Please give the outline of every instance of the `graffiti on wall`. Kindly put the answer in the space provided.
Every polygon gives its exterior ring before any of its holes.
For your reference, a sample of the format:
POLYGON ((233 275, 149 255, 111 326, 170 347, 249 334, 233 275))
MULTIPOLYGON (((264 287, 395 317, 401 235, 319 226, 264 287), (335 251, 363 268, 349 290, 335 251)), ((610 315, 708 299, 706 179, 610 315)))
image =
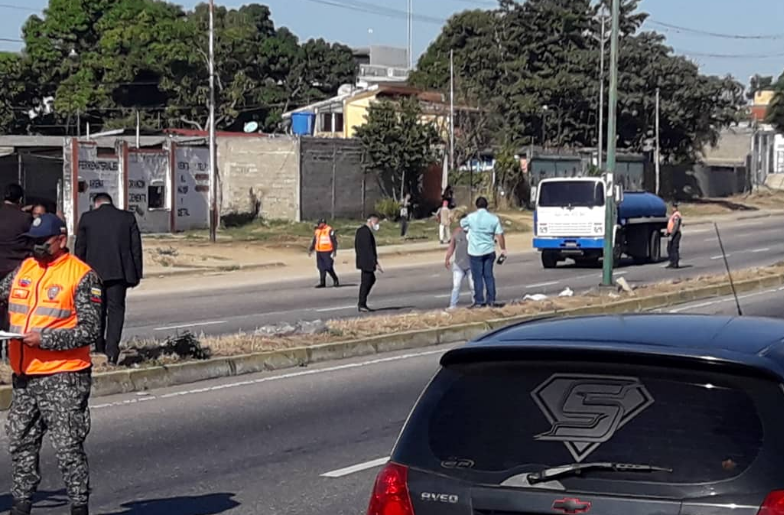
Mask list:
POLYGON ((77 185, 78 215, 88 211, 92 208, 95 195, 99 193, 108 193, 116 202, 120 195, 120 183, 119 162, 116 156, 99 156, 96 147, 91 145, 79 145, 77 164, 77 174, 78 180, 77 185))
POLYGON ((168 181, 169 156, 167 151, 143 151, 131 150, 128 155, 128 209, 135 213, 141 230, 145 232, 164 232, 168 230, 170 225, 170 206, 168 181))
POLYGON ((175 178, 177 190, 176 199, 177 218, 176 227, 177 231, 185 230, 202 229, 208 227, 209 175, 209 168, 208 164, 209 154, 208 149, 195 147, 177 147, 175 157, 175 178))

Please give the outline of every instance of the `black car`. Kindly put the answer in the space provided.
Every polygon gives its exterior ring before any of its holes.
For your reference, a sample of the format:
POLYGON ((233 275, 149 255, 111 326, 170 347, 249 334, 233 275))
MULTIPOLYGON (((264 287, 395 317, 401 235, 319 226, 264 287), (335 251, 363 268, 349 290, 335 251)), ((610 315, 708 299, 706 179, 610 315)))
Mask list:
POLYGON ((502 329, 444 355, 439 370, 410 415, 387 466, 379 473, 370 502, 369 515, 578 515, 784 515, 784 320, 678 315, 631 315, 627 316, 540 320, 502 329))

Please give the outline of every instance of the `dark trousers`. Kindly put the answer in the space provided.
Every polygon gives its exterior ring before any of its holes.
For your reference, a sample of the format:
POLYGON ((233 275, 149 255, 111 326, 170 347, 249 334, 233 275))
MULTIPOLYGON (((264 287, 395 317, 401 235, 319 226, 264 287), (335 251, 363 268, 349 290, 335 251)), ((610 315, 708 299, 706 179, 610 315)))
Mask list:
POLYGON ((400 220, 401 228, 401 234, 400 232, 401 237, 406 237, 408 229, 409 223, 408 218, 403 216, 400 220))
POLYGON ((326 285, 326 277, 328 273, 336 285, 340 282, 334 270, 334 260, 331 252, 317 252, 317 265, 320 275, 320 285, 326 285))
POLYGON ((496 253, 492 253, 482 256, 470 256, 471 271, 474 283, 474 303, 480 305, 491 305, 495 303, 496 299, 496 288, 493 269, 496 257, 496 253), (485 288, 487 295, 485 298, 485 288))
POLYGON ((375 272, 371 271, 364 271, 364 269, 361 273, 361 281, 359 293, 359 298, 358 307, 367 307, 367 300, 370 293, 376 281, 375 272))
POLYGON ((680 256, 680 245, 682 234, 679 232, 673 235, 672 235, 668 243, 668 253, 669 261, 671 266, 675 267, 679 266, 680 256))
POLYGON ((116 363, 120 353, 120 345, 124 323, 126 306, 126 298, 128 286, 124 281, 106 281, 103 286, 103 299, 102 333, 103 337, 97 349, 98 352, 105 353, 111 362, 116 363))

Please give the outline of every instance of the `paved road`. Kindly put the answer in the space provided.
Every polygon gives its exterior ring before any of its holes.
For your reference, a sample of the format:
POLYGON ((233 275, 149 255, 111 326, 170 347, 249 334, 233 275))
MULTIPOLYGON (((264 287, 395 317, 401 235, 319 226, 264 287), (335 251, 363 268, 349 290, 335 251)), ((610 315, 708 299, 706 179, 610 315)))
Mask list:
MULTIPOLYGON (((413 403, 436 369, 439 357, 444 348, 422 352, 389 354, 373 360, 352 360, 300 370, 207 382, 194 386, 154 391, 149 394, 93 399, 94 430, 88 442, 94 478, 93 512, 102 515, 291 515, 363 515, 379 459, 386 457, 413 403), (322 477, 331 471, 335 477, 322 477)), ((36 514, 53 515, 64 512, 61 485, 51 449, 46 447, 42 461, 44 480, 36 514)), ((784 312, 784 288, 747 296, 741 299, 746 314, 781 316, 784 312)), ((732 314, 735 308, 730 298, 675 308, 679 311, 732 314)), ((7 457, 0 455, 0 511, 8 509, 9 470, 7 457)), ((7 447, 5 436, 0 436, 0 447, 7 447)))
MULTIPOLYGON (((274 323, 356 316, 357 275, 353 273, 343 277, 345 288, 314 290, 312 281, 295 281, 199 291, 151 293, 141 293, 130 297, 126 337, 159 337, 185 330, 202 331, 206 334, 221 334, 239 331, 251 331, 260 326, 274 323)), ((446 307, 451 289, 451 274, 441 265, 432 265, 398 269, 379 275, 379 282, 371 297, 371 305, 382 309, 382 313, 390 313, 446 307)), ((601 270, 563 265, 555 270, 542 270, 538 253, 530 252, 515 255, 512 248, 512 256, 503 266, 496 268, 500 302, 523 297, 527 293, 557 293, 568 286, 577 291, 588 289, 600 283, 601 270)), ((784 258, 783 216, 727 224, 721 228, 731 265, 736 268, 746 268, 774 263, 784 258)), ((688 268, 675 272, 662 269, 663 264, 636 266, 623 262, 617 272, 633 284, 724 271, 719 248, 711 226, 696 226, 686 231, 682 247, 683 262, 688 268)), ((466 291, 462 299, 468 304, 471 295, 466 291)))

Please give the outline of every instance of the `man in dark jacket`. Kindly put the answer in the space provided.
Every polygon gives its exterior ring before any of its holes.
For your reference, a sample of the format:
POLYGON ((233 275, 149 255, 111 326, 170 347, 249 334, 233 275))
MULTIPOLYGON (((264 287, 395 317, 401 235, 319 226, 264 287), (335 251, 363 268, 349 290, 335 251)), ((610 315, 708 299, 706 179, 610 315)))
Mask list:
POLYGON ((111 197, 105 193, 99 193, 94 200, 94 210, 81 215, 78 228, 74 254, 93 268, 102 279, 104 307, 102 322, 102 342, 97 350, 106 354, 111 363, 116 364, 120 353, 120 344, 124 322, 127 289, 138 286, 143 276, 143 257, 140 233, 134 213, 118 209, 113 205, 111 197))
MULTIPOLYGON (((25 234, 30 230, 32 219, 30 215, 22 211, 23 189, 17 184, 11 184, 6 187, 3 202, 0 206, 0 281, 15 270, 25 259, 31 255, 32 244, 25 234)), ((0 305, 0 329, 7 329, 7 314, 5 305, 0 305)))
POLYGON ((375 237, 373 233, 379 230, 379 215, 371 214, 366 223, 357 230, 355 240, 356 268, 361 271, 361 283, 359 293, 358 311, 363 312, 369 312, 373 311, 367 306, 367 299, 372 288, 376 281, 375 272, 378 271, 383 273, 383 269, 378 261, 378 257, 375 237))

